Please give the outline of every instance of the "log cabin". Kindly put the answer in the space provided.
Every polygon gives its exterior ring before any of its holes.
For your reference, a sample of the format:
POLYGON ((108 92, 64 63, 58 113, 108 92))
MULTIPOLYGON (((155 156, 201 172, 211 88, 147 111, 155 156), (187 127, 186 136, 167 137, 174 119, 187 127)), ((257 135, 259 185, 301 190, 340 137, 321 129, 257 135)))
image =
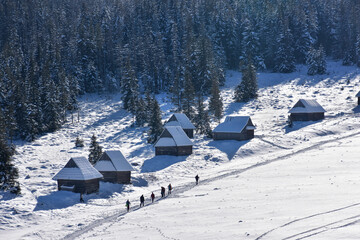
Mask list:
POLYGON ((254 138, 254 133, 255 127, 250 117, 248 116, 227 116, 224 122, 219 124, 213 131, 213 139, 216 140, 239 140, 237 141, 248 140, 254 138))

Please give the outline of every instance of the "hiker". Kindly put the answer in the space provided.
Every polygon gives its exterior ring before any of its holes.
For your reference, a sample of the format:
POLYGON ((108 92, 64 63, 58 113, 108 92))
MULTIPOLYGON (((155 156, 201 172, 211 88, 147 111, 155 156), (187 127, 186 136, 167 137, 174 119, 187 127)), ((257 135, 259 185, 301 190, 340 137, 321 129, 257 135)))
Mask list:
POLYGON ((144 206, 144 204, 145 200, 143 195, 141 195, 140 200, 140 207, 143 206, 144 206))
POLYGON ((83 203, 84 203, 83 194, 84 193, 80 193, 80 202, 83 203))
POLYGON ((161 196, 162 198, 165 197, 165 188, 163 187, 161 187, 161 196))
POLYGON ((153 204, 155 197, 155 195, 152 191, 151 198, 153 204))
POLYGON ((172 187, 170 183, 168 186, 168 195, 171 194, 172 187))
POLYGON ((199 177, 198 175, 195 176, 196 184, 197 185, 198 185, 199 177))
POLYGON ((127 212, 129 212, 130 206, 130 202, 131 201, 127 200, 126 203, 127 212))

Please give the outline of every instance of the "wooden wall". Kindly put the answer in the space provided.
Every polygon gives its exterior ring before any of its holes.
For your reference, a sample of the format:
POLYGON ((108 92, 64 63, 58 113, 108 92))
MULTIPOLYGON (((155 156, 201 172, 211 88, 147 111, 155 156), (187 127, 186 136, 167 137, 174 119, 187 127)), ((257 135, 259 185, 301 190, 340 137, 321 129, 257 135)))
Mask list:
POLYGON ((290 118, 291 116, 292 121, 316 121, 324 119, 324 113, 291 113, 290 118))
POLYGON ((131 183, 131 172, 129 171, 100 171, 100 173, 105 177, 100 181, 115 183, 123 184, 127 184, 131 183))
POLYGON ((73 190, 73 192, 78 193, 83 193, 87 194, 100 191, 99 190, 99 179, 92 179, 88 180, 57 180, 58 182, 58 190, 62 190, 61 187, 62 185, 69 186, 75 186, 73 190))
POLYGON ((237 133, 219 132, 214 132, 213 135, 213 139, 216 140, 239 140, 237 141, 248 140, 254 138, 254 130, 248 130, 244 129, 241 133, 237 133))
POLYGON ((185 146, 177 147, 173 146, 175 147, 155 147, 155 155, 169 155, 176 156, 191 155, 192 153, 192 146, 185 146))
POLYGON ((183 129, 185 133, 186 133, 189 138, 193 138, 193 129, 183 129))

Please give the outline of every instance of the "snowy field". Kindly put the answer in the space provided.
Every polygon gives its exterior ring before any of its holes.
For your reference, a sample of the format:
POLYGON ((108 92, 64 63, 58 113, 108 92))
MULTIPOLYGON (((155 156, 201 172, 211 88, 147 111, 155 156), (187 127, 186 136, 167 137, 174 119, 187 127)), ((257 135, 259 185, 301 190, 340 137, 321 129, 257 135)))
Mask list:
MULTIPOLYGON (((213 141, 197 135, 194 140, 194 153, 187 157, 154 156, 154 147, 146 143, 146 128, 131 128, 132 117, 121 108, 120 95, 86 95, 81 100, 80 123, 75 116, 73 124, 70 119, 61 130, 41 137, 32 143, 18 142, 15 162, 19 169, 23 195, 14 199, 7 195, 0 195, 0 236, 12 239, 195 239, 240 239, 360 239, 360 163, 359 159, 360 147, 360 110, 356 105, 355 95, 360 89, 360 75, 356 67, 346 67, 337 62, 328 62, 328 75, 311 77, 306 75, 306 69, 300 66, 298 72, 287 74, 259 73, 259 98, 246 104, 232 102, 234 88, 242 77, 238 72, 227 71, 227 81, 222 91, 226 114, 250 115, 256 127, 255 138, 250 141, 213 141), (93 132, 104 149, 120 149, 137 171, 133 175, 133 185, 101 184, 99 193, 84 196, 85 204, 79 203, 79 194, 57 191, 56 182, 51 179, 71 157, 88 155, 88 148, 93 132), (325 120, 317 122, 296 123, 290 130, 286 125, 289 110, 299 98, 315 98, 327 111, 325 120), (155 203, 138 210, 138 199, 143 193, 148 199, 152 191, 160 196, 160 186, 167 186, 170 182, 174 188, 174 193, 162 201, 157 198, 155 203), (76 136, 84 137, 85 147, 81 149, 73 147, 76 136), (130 214, 125 214, 125 202, 128 198, 133 203, 130 214), (194 186, 195 174, 200 174, 200 186, 194 186)), ((157 95, 163 114, 163 119, 167 119, 171 114, 172 105, 168 104, 168 95, 157 95)))

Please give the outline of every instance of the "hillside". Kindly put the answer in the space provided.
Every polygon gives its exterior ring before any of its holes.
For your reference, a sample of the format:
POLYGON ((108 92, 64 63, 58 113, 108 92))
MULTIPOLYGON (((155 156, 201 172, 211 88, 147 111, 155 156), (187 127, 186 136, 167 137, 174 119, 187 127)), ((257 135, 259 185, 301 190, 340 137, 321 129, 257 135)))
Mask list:
MULTIPOLYGON (((268 231, 261 239, 278 239, 310 230, 314 225, 323 227, 327 224, 333 223, 334 230, 317 235, 314 239, 332 239, 349 234, 345 239, 355 238, 359 233, 352 223, 345 230, 335 227, 358 221, 359 208, 356 199, 359 194, 359 178, 356 172, 360 165, 356 161, 360 134, 359 125, 360 109, 356 107, 355 95, 360 89, 360 76, 357 68, 341 66, 340 62, 328 62, 328 74, 313 77, 306 75, 306 69, 301 67, 299 71, 289 74, 259 73, 259 98, 245 104, 233 103, 232 94, 241 77, 238 72, 227 71, 225 86, 221 89, 225 107, 225 114, 250 115, 256 127, 256 137, 250 141, 213 141, 197 135, 194 140, 194 153, 188 157, 154 157, 154 148, 146 142, 146 128, 131 128, 132 118, 127 112, 121 109, 120 95, 86 95, 80 99, 80 122, 71 123, 71 116, 68 116, 68 123, 56 132, 45 135, 31 143, 19 142, 15 162, 19 169, 23 195, 13 199, 6 195, 1 195, 0 222, 0 235, 13 239, 71 239, 77 237, 86 239, 104 237, 110 239, 130 234, 135 238, 152 235, 154 239, 186 239, 195 234, 201 239, 245 237, 255 240, 268 231), (56 191, 56 182, 51 179, 72 156, 87 156, 91 134, 96 134, 103 149, 120 149, 137 171, 133 176, 133 186, 102 184, 99 193, 85 196, 85 204, 79 204, 79 194, 56 191), (319 122, 297 123, 290 130, 286 125, 288 111, 299 98, 315 98, 327 111, 325 120, 319 122), (147 198, 153 190, 159 196, 160 187, 170 183, 175 187, 174 195, 150 207, 124 215, 126 199, 131 199, 136 210, 139 195, 144 194, 147 198), (74 148, 74 139, 79 135, 85 139, 84 149, 74 148), (195 174, 200 174, 201 185, 195 188, 193 183, 195 174), (302 217, 304 221, 293 221, 302 217)), ((156 96, 161 105, 164 120, 169 117, 173 106, 168 103, 168 96, 161 94, 156 96)))

